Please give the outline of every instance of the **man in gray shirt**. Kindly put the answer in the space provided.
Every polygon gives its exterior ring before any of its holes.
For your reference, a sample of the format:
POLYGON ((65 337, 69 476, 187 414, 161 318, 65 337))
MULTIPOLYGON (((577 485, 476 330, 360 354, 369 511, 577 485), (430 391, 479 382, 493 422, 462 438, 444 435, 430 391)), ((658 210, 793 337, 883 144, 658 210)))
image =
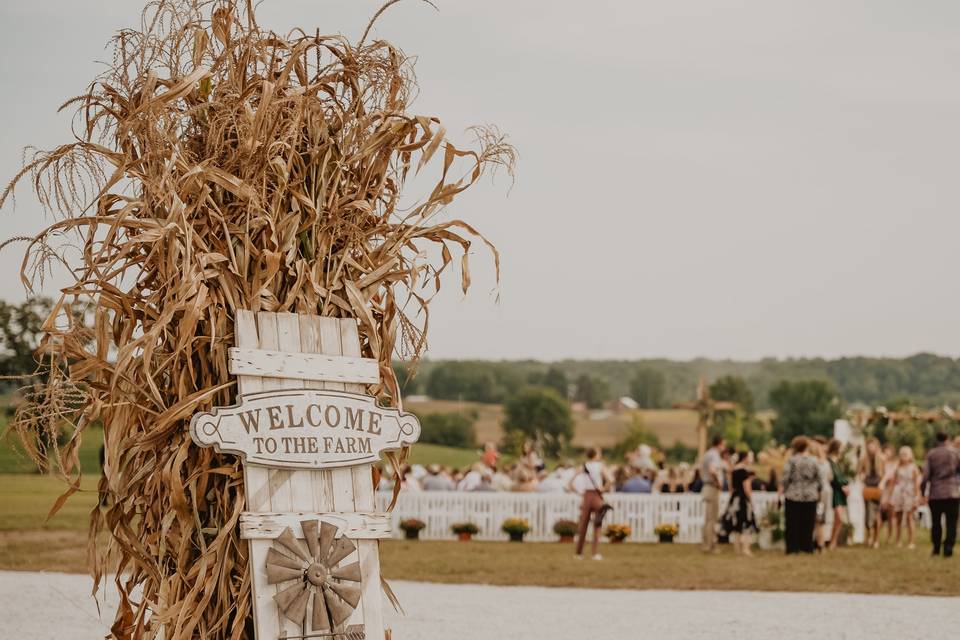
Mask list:
POLYGON ((960 459, 957 452, 947 446, 947 434, 939 431, 936 435, 937 445, 927 453, 921 487, 921 494, 926 495, 932 518, 931 536, 934 556, 940 554, 942 545, 943 557, 952 557, 957 535, 958 514, 960 514, 960 483, 958 483, 958 469, 960 469, 960 459), (944 537, 942 519, 946 520, 944 537))
POLYGON ((705 506, 705 516, 702 534, 702 549, 706 552, 713 552, 716 548, 716 527, 719 517, 719 499, 723 484, 724 464, 722 455, 725 445, 723 438, 719 436, 715 436, 712 441, 712 446, 705 453, 701 462, 701 476, 704 484, 701 493, 705 506))

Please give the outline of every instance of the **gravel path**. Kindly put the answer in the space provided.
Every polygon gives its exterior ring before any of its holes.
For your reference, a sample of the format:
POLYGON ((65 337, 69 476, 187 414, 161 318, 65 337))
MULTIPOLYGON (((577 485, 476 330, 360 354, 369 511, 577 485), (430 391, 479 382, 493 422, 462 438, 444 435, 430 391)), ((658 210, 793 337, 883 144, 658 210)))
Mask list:
MULTIPOLYGON (((397 581, 391 583, 407 610, 407 617, 389 616, 396 640, 546 638, 555 640, 664 638, 757 640, 807 638, 819 640, 889 639, 894 640, 956 638, 960 617, 960 598, 740 592, 682 592, 428 584, 397 581)), ((51 573, 0 572, 0 637, 24 640, 90 640, 107 634, 114 598, 100 598, 105 620, 98 619, 96 606, 89 597, 90 581, 86 576, 51 573)))

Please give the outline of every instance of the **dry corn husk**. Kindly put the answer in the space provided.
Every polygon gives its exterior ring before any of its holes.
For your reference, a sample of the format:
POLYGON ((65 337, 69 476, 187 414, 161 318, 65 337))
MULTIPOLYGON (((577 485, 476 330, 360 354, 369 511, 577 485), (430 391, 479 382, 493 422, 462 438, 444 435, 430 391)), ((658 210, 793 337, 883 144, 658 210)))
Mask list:
POLYGON ((415 75, 403 52, 384 41, 358 42, 299 29, 283 37, 258 26, 251 2, 158 0, 147 5, 140 28, 118 33, 112 67, 63 108, 76 108, 75 141, 34 155, 3 192, 0 204, 10 198, 17 183, 27 180, 57 219, 28 243, 22 277, 29 290, 52 263, 66 266, 74 281, 63 289, 43 339, 44 385, 33 390, 12 425, 40 458, 37 435, 70 423, 75 432, 57 459, 71 486, 54 510, 79 486, 78 447, 87 425, 103 423, 106 464, 100 488, 105 498, 90 520, 90 563, 96 581, 115 568, 121 599, 112 634, 118 638, 245 638, 251 607, 245 547, 238 538, 238 517, 245 501, 237 460, 191 444, 185 424, 194 412, 231 402, 235 391, 226 363, 236 309, 301 312, 359 319, 364 354, 380 361, 383 384, 371 392, 400 401, 390 362, 395 351, 415 359, 424 351, 430 301, 458 252, 462 290, 470 286, 468 258, 474 241, 487 244, 499 271, 497 251, 474 228, 459 220, 441 220, 446 206, 491 168, 512 169, 515 153, 494 128, 475 128, 475 147, 463 150, 449 142, 438 119, 409 113, 415 75), (406 179, 434 167, 439 177, 421 202, 401 209, 400 198, 406 179), (119 558, 118 567, 105 564, 109 554, 119 558))

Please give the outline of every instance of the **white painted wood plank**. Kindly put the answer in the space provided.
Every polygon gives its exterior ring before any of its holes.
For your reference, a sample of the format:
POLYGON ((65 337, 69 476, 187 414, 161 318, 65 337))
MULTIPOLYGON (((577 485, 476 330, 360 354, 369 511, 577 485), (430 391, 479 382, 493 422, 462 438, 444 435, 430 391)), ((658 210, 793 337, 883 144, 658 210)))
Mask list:
MULTIPOLYGON (((339 356, 343 354, 340 332, 340 324, 337 318, 323 317, 319 317, 319 321, 321 348, 321 352, 326 355, 335 355, 339 356)), ((342 391, 346 388, 343 382, 331 381, 325 381, 323 389, 338 390, 342 391)))
MULTIPOLYGON (((290 498, 290 492, 288 483, 289 471, 273 469, 269 469, 267 487, 269 494, 269 512, 289 510, 290 498)), ((276 313, 271 312, 258 312, 257 317, 258 330, 261 348, 272 350, 279 350, 279 333, 276 313)), ((273 610, 276 617, 275 631, 267 629, 268 633, 281 633, 292 627, 295 633, 299 633, 299 628, 288 625, 286 620, 278 612, 273 596, 278 590, 277 585, 271 585, 268 590, 269 598, 261 600, 260 605, 265 608, 273 610)), ((267 391, 285 388, 283 381, 275 378, 262 378, 263 389, 267 391)), ((265 583, 266 580, 265 568, 265 555, 263 560, 259 560, 258 569, 265 583)), ((255 541, 254 544, 270 547, 271 541, 255 541)))
POLYGON ((379 366, 376 360, 366 358, 290 352, 285 350, 277 351, 273 350, 230 348, 228 362, 230 373, 236 375, 251 375, 274 378, 291 378, 303 380, 351 382, 355 383, 374 384, 379 381, 379 366))
MULTIPOLYGON (((345 357, 359 357, 361 354, 361 347, 357 320, 350 318, 340 320, 340 331, 342 351, 345 357)), ((363 393, 367 390, 362 383, 366 381, 356 380, 358 381, 345 381, 345 390, 359 393, 363 393)), ((371 360, 377 367, 377 372, 376 379, 366 384, 375 384, 379 382, 379 366, 376 360, 371 360)))
MULTIPOLYGON (((357 541, 362 583, 363 619, 366 631, 365 638, 369 640, 384 640, 383 603, 381 591, 381 576, 379 560, 379 541, 369 539, 361 539, 357 541)), ((362 465, 353 469, 354 501, 357 509, 374 509, 375 495, 372 483, 371 465, 362 465)))
MULTIPOLYGON (((253 611, 254 625, 260 638, 268 637, 279 628, 279 619, 272 598, 274 591, 271 586, 267 584, 265 571, 255 571, 254 567, 263 566, 271 541, 259 540, 251 540, 249 546, 249 569, 251 573, 251 607, 253 611)), ((244 483, 247 509, 251 511, 269 510, 268 470, 254 465, 244 465, 244 483)), ((237 347, 258 349, 260 345, 255 315, 249 310, 238 310, 235 321, 235 336, 237 347)), ((254 376, 238 376, 238 393, 253 393, 263 389, 261 378, 254 376)))
MULTIPOLYGON (((301 347, 304 353, 317 354, 321 352, 321 332, 319 316, 302 314, 299 317, 301 340, 301 347)), ((332 508, 331 485, 331 474, 318 471, 311 471, 313 498, 313 510, 318 511, 332 508)), ((304 383, 304 388, 321 390, 325 388, 323 382, 318 380, 306 379, 304 383)))
MULTIPOLYGON (((358 559, 361 568, 362 586, 363 620, 366 640, 385 640, 384 625, 382 614, 381 576, 379 561, 379 542, 375 540, 358 540, 358 559)), ((375 493, 372 480, 372 465, 366 464, 351 468, 354 508, 359 511, 371 511, 375 509, 375 493)), ((357 321, 351 318, 340 320, 341 347, 345 356, 361 356, 361 347, 357 321)), ((361 384, 345 384, 345 390, 361 393, 366 391, 365 386, 361 384)))
POLYGON ((309 512, 261 513, 245 512, 241 514, 240 523, 241 539, 275 539, 288 526, 299 540, 304 538, 300 522, 304 520, 319 520, 338 526, 338 537, 344 535, 352 539, 374 539, 389 538, 392 534, 390 515, 385 513, 369 512, 309 512))
MULTIPOLYGON (((329 488, 333 511, 344 512, 356 512, 353 494, 352 479, 352 472, 350 468, 329 470, 329 488)), ((337 318, 320 317, 320 328, 321 350, 325 355, 344 355, 340 329, 341 325, 337 318)), ((362 600, 346 624, 350 625, 362 623, 364 606, 362 600)), ((325 389, 338 390, 342 391, 346 389, 344 382, 327 381, 323 383, 325 389)), ((343 564, 359 560, 355 552, 344 559, 343 564)))
MULTIPOLYGON (((274 512, 293 512, 310 510, 313 504, 312 488, 310 484, 311 477, 309 471, 286 470, 271 470, 271 505, 274 512)), ((277 347, 282 352, 298 352, 301 348, 299 321, 295 314, 287 313, 275 313, 277 332, 277 347)), ((295 623, 284 617, 281 617, 282 626, 281 630, 289 635, 304 634, 307 628, 302 624, 295 623)), ((276 378, 283 389, 303 388, 303 381, 292 376, 276 378)), ((308 600, 307 620, 311 619, 308 600)))

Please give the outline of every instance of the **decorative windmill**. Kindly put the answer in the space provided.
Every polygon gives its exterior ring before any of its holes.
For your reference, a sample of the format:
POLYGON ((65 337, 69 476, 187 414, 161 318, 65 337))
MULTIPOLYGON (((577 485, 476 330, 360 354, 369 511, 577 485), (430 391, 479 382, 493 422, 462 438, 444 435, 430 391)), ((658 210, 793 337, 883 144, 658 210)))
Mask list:
POLYGON ((706 439, 708 430, 713 426, 716 411, 733 410, 738 406, 735 402, 723 401, 714 401, 711 397, 705 377, 701 377, 698 382, 696 399, 694 401, 674 404, 674 408, 692 410, 698 413, 697 435, 698 447, 698 459, 702 457, 706 450, 706 439))
POLYGON ((342 631, 341 627, 348 620, 360 601, 362 593, 360 588, 342 582, 361 583, 361 572, 359 562, 338 566, 341 562, 356 550, 356 545, 346 537, 337 537, 338 527, 324 522, 314 520, 305 520, 300 523, 308 549, 304 547, 289 527, 285 528, 268 552, 266 559, 267 581, 270 585, 289 583, 273 596, 278 608, 286 618, 299 625, 306 624, 308 602, 312 600, 311 632, 333 633, 342 631))

